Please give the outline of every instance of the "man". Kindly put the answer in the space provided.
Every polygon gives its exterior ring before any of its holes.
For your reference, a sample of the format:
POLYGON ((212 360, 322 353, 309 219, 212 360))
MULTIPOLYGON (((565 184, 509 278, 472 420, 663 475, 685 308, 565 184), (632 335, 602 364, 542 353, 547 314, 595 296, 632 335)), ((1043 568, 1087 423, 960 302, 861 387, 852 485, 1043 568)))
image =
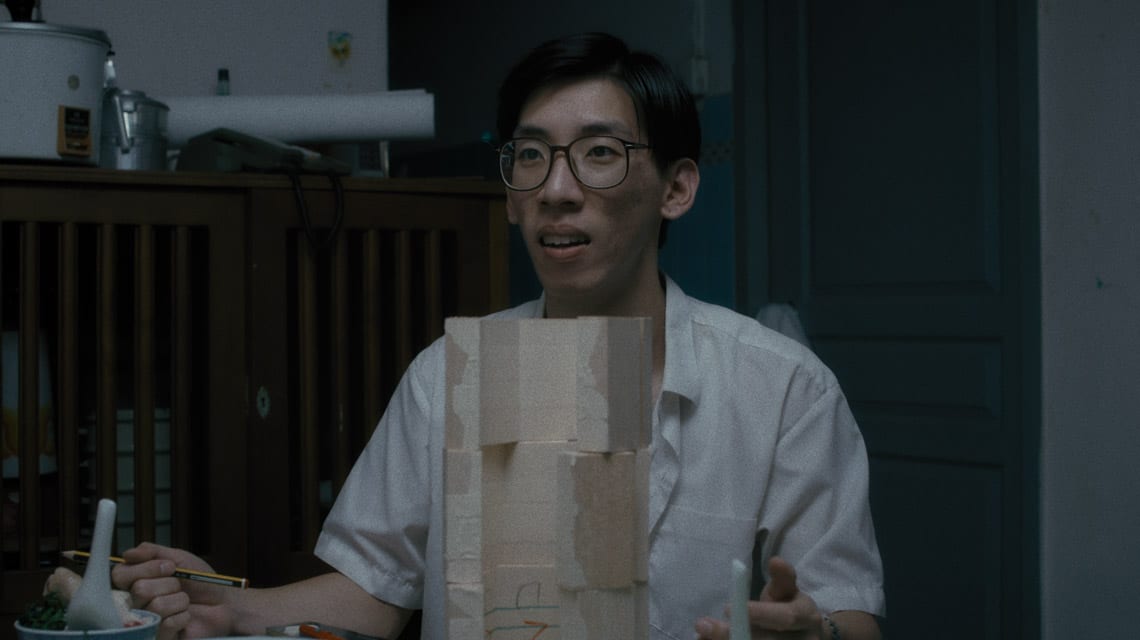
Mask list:
MULTIPOLYGON (((542 44, 511 71, 501 89, 498 124, 509 221, 518 226, 544 290, 541 299, 498 314, 502 317, 638 316, 651 318, 654 329, 653 388, 655 403, 650 481, 649 612, 653 638, 728 638, 723 608, 729 597, 731 560, 751 558, 755 546, 766 567, 767 585, 747 612, 755 637, 876 639, 883 605, 881 566, 868 508, 866 455, 858 429, 832 374, 805 348, 736 313, 691 299, 658 270, 659 239, 665 224, 690 210, 698 187, 699 126, 693 99, 676 77, 652 55, 629 52, 621 41, 602 34, 587 34, 542 44)), ((424 638, 442 638, 441 494, 442 446, 445 397, 443 346, 437 341, 413 361, 330 513, 315 552, 338 571, 279 588, 238 592, 170 578, 174 565, 206 569, 204 562, 184 552, 145 544, 124 554, 132 564, 115 567, 115 583, 131 589, 137 603, 165 615, 163 635, 211 636, 264 633, 266 626, 313 619, 393 639, 414 609, 423 609, 424 638)))

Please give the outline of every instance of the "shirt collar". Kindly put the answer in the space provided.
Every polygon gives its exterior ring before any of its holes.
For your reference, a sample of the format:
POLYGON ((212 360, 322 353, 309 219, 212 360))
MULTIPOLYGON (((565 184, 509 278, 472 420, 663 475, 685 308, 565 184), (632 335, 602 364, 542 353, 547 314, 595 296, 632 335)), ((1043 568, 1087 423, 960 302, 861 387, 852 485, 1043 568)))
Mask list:
POLYGON ((700 374, 695 351, 695 340, 693 332, 693 308, 692 301, 668 275, 663 275, 666 285, 665 360, 662 384, 662 393, 674 393, 694 402, 698 400, 700 389, 700 374))

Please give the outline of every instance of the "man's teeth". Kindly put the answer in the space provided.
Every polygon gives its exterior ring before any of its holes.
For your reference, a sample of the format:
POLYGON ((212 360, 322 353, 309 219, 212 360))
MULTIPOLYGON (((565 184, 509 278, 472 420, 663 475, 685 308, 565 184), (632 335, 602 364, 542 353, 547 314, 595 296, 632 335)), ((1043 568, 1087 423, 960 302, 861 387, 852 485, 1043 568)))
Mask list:
POLYGON ((543 246, 552 247, 566 247, 579 245, 588 243, 588 239, 584 236, 544 236, 540 238, 540 242, 543 246))

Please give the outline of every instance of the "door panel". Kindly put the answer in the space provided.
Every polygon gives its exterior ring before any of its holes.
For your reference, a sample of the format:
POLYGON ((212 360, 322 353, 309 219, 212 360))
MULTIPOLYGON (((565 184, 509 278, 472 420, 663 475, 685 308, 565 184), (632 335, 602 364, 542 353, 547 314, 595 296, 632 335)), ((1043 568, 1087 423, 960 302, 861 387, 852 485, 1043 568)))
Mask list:
POLYGON ((739 1, 736 8, 750 20, 736 35, 764 33, 763 43, 738 42, 738 59, 747 65, 735 90, 747 96, 737 122, 745 133, 762 123, 767 153, 762 162, 745 160, 742 181, 766 184, 768 192, 740 203, 749 225, 766 219, 768 234, 767 274, 746 273, 747 280, 767 282, 767 300, 796 304, 816 352, 836 372, 862 429, 871 458, 872 508, 886 573, 887 637, 1030 638, 1037 632, 1036 423, 1029 422, 1036 402, 1034 325, 1037 291, 1034 137, 1033 3, 1020 0, 920 3, 820 3, 769 1, 759 11, 739 1))
POLYGON ((813 248, 811 266, 813 288, 839 294, 843 289, 920 285, 925 288, 962 283, 996 285, 997 141, 994 134, 997 111, 995 13, 990 1, 926 3, 808 3, 805 70, 810 78, 806 108, 813 248))
POLYGON ((1003 477, 1001 471, 990 466, 977 466, 879 457, 872 469, 871 490, 875 500, 876 525, 889 517, 889 526, 876 526, 883 557, 888 604, 886 638, 1002 638, 1001 583, 987 568, 997 566, 1001 559, 1002 531, 992 523, 1001 521, 1003 477), (921 556, 922 569, 910 565, 921 556))

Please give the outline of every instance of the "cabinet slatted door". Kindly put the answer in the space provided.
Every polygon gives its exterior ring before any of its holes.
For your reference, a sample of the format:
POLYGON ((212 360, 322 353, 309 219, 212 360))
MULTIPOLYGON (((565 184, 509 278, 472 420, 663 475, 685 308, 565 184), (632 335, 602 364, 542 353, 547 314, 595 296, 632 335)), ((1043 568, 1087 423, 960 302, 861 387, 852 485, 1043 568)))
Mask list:
POLYGON ((415 354, 442 333, 445 316, 485 314, 507 306, 507 231, 501 186, 472 181, 343 179, 343 220, 334 225, 337 195, 324 177, 301 178, 302 208, 285 176, 156 173, 0 165, 0 326, 3 330, 3 508, 0 640, 15 637, 12 621, 39 595, 62 550, 87 548, 97 498, 114 497, 120 503, 115 552, 147 539, 194 550, 223 573, 248 577, 255 586, 268 586, 321 571, 311 551, 324 516, 403 372, 415 354))
MULTIPOLYGON (((306 195, 314 226, 308 234, 299 218, 279 215, 253 216, 251 314, 260 334, 251 356, 251 385, 260 414, 251 418, 250 432, 263 462, 250 476, 259 499, 251 508, 251 532, 260 542, 251 551, 250 577, 260 584, 278 584, 326 570, 311 553, 324 519, 357 456, 367 442, 400 377, 415 355, 443 333, 444 318, 457 315, 479 316, 506 306, 506 221, 500 194, 492 191, 486 198, 458 197, 446 194, 348 192, 344 216, 331 240, 336 201, 329 190, 312 189, 306 195)), ((291 193, 255 192, 254 211, 276 212, 296 210, 291 193)))
POLYGON ((11 622, 40 594, 47 575, 63 562, 58 553, 89 546, 96 501, 104 496, 119 501, 115 552, 147 539, 193 548, 217 563, 238 562, 245 549, 228 547, 233 522, 220 523, 210 514, 243 512, 244 481, 228 488, 209 481, 242 464, 242 397, 230 380, 210 375, 212 369, 241 372, 243 318, 220 312, 241 304, 241 281, 220 277, 241 269, 241 197, 182 193, 175 201, 152 189, 5 179, 0 184, 0 326, 3 330, 3 365, 0 382, 3 391, 4 495, 1 634, 13 637, 11 622))

